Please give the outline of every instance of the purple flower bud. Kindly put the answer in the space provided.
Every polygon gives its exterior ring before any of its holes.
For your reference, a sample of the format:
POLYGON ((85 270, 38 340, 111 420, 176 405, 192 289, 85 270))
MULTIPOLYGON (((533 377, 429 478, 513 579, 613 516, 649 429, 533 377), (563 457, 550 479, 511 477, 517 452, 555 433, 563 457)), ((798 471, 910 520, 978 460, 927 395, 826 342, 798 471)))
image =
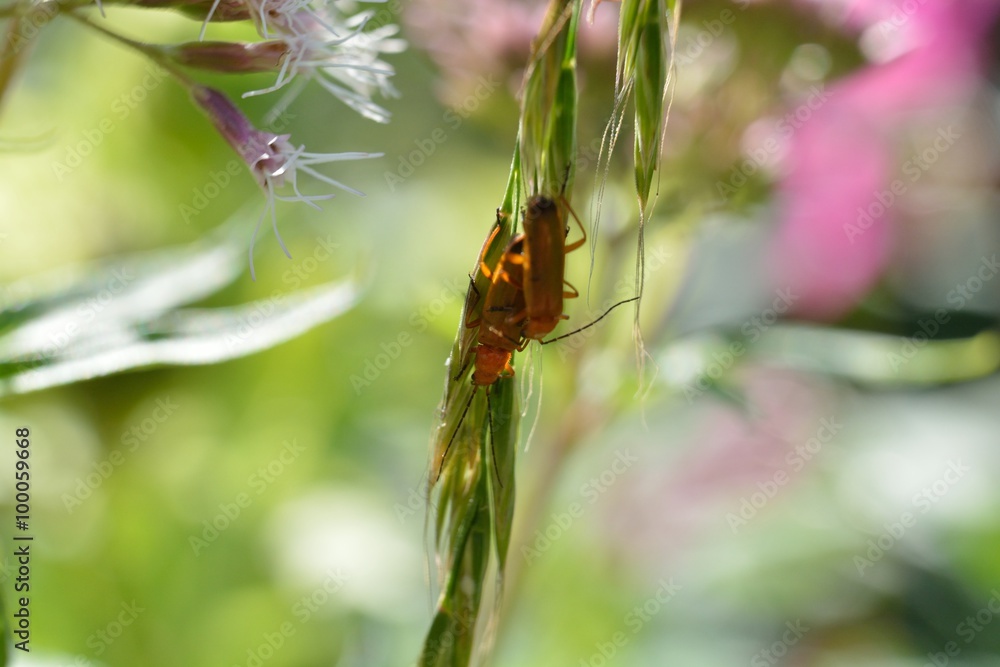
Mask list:
POLYGON ((244 0, 126 0, 128 4, 143 7, 170 9, 176 9, 194 19, 221 22, 242 21, 250 19, 250 10, 244 0))
POLYGON ((280 171, 284 164, 282 152, 289 147, 287 140, 290 135, 279 135, 257 129, 225 95, 214 89, 202 86, 197 86, 192 89, 192 95, 197 104, 206 112, 213 124, 222 136, 239 155, 261 186, 266 189, 267 179, 280 171))
POLYGON ((190 42, 164 48, 165 53, 179 64, 205 70, 228 73, 242 73, 275 71, 279 69, 282 59, 289 53, 286 42, 273 40, 253 43, 211 42, 190 42))
POLYGON ((305 195, 300 192, 297 181, 299 171, 320 181, 360 196, 365 196, 361 192, 329 177, 314 169, 313 166, 330 162, 378 157, 382 154, 356 152, 338 153, 307 153, 303 146, 295 147, 288 141, 290 134, 281 135, 257 129, 225 95, 212 88, 194 85, 191 92, 195 101, 208 116, 218 131, 240 156, 267 195, 267 204, 255 228, 250 246, 251 275, 254 276, 253 259, 253 247, 257 232, 265 215, 270 212, 275 234, 286 255, 291 257, 276 227, 275 200, 303 202, 318 209, 315 201, 332 198, 334 194, 305 195), (290 188, 292 194, 283 196, 276 192, 285 187, 290 188))
POLYGON ((204 0, 184 5, 179 9, 192 18, 200 19, 206 22, 229 22, 250 20, 251 13, 244 0, 204 0))

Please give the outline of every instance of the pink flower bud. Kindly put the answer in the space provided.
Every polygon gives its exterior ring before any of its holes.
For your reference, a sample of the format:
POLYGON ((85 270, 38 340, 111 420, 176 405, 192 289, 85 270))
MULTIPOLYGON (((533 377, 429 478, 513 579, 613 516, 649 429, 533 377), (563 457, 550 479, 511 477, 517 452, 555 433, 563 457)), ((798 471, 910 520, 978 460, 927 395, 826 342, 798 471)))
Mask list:
POLYGON ((273 40, 253 43, 209 42, 190 42, 164 48, 165 52, 178 64, 216 72, 235 73, 266 72, 278 70, 284 57, 289 53, 286 42, 273 40))
POLYGON ((316 165, 339 161, 362 159, 382 156, 378 154, 357 152, 335 153, 307 153, 303 146, 295 147, 288 141, 290 135, 281 135, 257 129, 223 93, 209 87, 194 85, 191 91, 193 99, 208 116, 218 131, 240 156, 267 196, 267 204, 255 228, 249 251, 251 272, 253 277, 253 247, 257 232, 265 215, 270 212, 275 234, 286 255, 291 256, 276 228, 275 200, 303 202, 317 208, 315 201, 332 198, 334 194, 306 195, 300 192, 297 178, 299 171, 320 181, 359 196, 365 196, 361 192, 329 177, 312 167, 316 165), (284 196, 276 192, 284 188, 292 193, 284 196))
POLYGON ((160 6, 167 5, 178 9, 193 19, 198 19, 206 22, 228 22, 249 20, 251 16, 251 10, 243 0, 198 0, 190 2, 183 0, 139 0, 140 4, 151 6, 160 6))
POLYGON ((261 186, 266 188, 267 179, 279 173, 284 163, 283 151, 289 147, 287 140, 290 135, 279 135, 257 129, 225 95, 214 89, 202 86, 197 86, 192 89, 192 95, 196 103, 206 112, 213 124, 222 136, 239 155, 261 186))

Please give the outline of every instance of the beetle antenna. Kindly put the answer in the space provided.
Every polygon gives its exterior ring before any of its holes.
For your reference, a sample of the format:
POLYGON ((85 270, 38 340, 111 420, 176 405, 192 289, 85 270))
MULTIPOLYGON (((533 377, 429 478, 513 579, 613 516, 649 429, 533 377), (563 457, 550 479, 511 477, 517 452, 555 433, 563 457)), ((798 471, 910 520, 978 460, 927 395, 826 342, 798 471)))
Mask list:
POLYGON ((487 389, 487 410, 490 440, 490 447, 492 455, 493 464, 497 480, 501 489, 504 488, 500 477, 500 473, 496 457, 495 440, 492 419, 492 411, 489 391, 487 389))
POLYGON ((623 300, 613 305, 599 317, 588 324, 573 331, 545 341, 541 341, 541 345, 553 343, 581 332, 598 323, 619 306, 638 300, 640 296, 636 296, 631 298, 623 300))
POLYGON ((439 477, 443 469, 446 458, 459 431, 460 427, 464 420, 470 408, 478 387, 472 391, 472 393, 457 423, 454 431, 440 459, 440 465, 438 469, 438 477, 439 477))

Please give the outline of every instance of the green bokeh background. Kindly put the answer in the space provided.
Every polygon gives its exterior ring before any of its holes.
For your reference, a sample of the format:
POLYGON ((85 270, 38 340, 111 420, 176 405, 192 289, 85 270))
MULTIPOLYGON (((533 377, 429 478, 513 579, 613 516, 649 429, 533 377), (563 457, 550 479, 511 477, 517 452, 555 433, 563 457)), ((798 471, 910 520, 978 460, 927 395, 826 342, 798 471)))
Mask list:
MULTIPOLYGON (((1000 664, 1000 617, 965 644, 956 626, 1000 598, 997 379, 991 375, 963 385, 867 386, 837 372, 789 370, 784 364, 793 348, 821 357, 825 344, 810 337, 797 348, 776 335, 731 370, 741 390, 706 394, 691 403, 669 378, 678 353, 710 360, 730 342, 697 315, 737 327, 747 317, 741 259, 758 252, 772 197, 767 177, 757 175, 724 212, 706 204, 739 155, 739 134, 762 111, 779 107, 781 74, 802 43, 821 43, 834 79, 861 64, 857 48, 847 38, 780 5, 745 13, 714 51, 724 64, 709 70, 713 83, 680 99, 647 245, 667 258, 649 280, 644 325, 663 375, 641 401, 626 313, 570 353, 547 348, 530 403, 544 390, 537 430, 519 464, 519 505, 507 609, 496 646, 499 665, 923 665, 950 641, 959 641, 966 664, 1000 664), (810 464, 737 531, 726 518, 768 480, 754 449, 742 460, 725 443, 764 437, 776 423, 790 423, 776 457, 815 436, 822 417, 845 424, 810 464), (862 577, 853 560, 958 459, 972 468, 862 577), (782 643, 787 622, 810 628, 799 641, 782 643), (680 586, 667 603, 656 602, 662 581, 680 586), (625 451, 639 461, 619 473, 612 463, 625 451), (687 307, 671 311, 685 274, 687 307), (740 397, 757 382, 763 407, 740 397)), ((318 212, 297 204, 278 204, 279 225, 294 259, 286 260, 270 232, 257 239, 255 283, 247 275, 198 306, 226 306, 353 275, 362 276, 365 296, 346 314, 272 350, 218 365, 132 372, 4 400, 0 407, 0 438, 9 443, 17 426, 31 427, 33 464, 32 652, 15 665, 231 666, 404 665, 414 661, 434 603, 426 572, 423 496, 430 436, 467 279, 502 194, 515 138, 517 106, 506 83, 455 129, 433 91, 443 84, 430 59, 417 48, 391 59, 402 98, 386 103, 395 118, 387 127, 369 123, 313 87, 292 106, 288 133, 314 151, 381 151, 384 159, 340 164, 327 172, 368 194, 364 199, 341 193, 318 212), (447 137, 405 183, 390 191, 384 174, 440 127, 447 137), (242 494, 252 501, 196 554, 190 541, 242 494), (77 507, 64 500, 118 450, 124 458, 77 507), (295 275, 328 237, 339 245, 299 286, 295 275), (383 353, 396 357, 365 386, 356 380, 383 353), (109 643, 124 604, 143 610, 109 643), (291 462, 276 463, 286 441, 303 448, 291 462), (155 421, 157 400, 177 404, 167 419, 155 421), (127 435, 152 423, 134 449, 127 435)), ((147 76, 144 59, 66 20, 46 27, 5 111, 0 166, 0 280, 9 285, 91 260, 191 243, 238 215, 248 240, 264 197, 244 170, 187 223, 180 212, 235 157, 178 85, 166 79, 123 118, 113 105, 147 76), (107 118, 114 126, 79 166, 60 178, 52 166, 107 118), (12 143, 37 137, 40 147, 12 143)), ((594 295, 633 273, 634 216, 629 170, 616 162, 597 248, 594 295)), ((108 14, 124 33, 167 42, 193 38, 198 25, 169 13, 115 9, 108 14)), ((600 136, 611 98, 610 69, 585 71, 580 144, 600 136)), ((1 489, 9 605, 11 482, 4 473, 1 489)), ((232 94, 267 85, 268 76, 233 79, 203 77, 232 94)), ((684 21, 694 29, 730 5, 694 2, 684 21)), ((568 260, 571 280, 582 288, 589 282, 585 250, 568 260)), ((858 337, 846 356, 882 354, 882 342, 858 337)), ((239 103, 258 122, 271 106, 267 97, 239 103)), ((978 303, 985 317, 994 315, 998 286, 990 285, 978 303)), ((570 305, 571 323, 591 318, 585 297, 570 305)), ((217 27, 218 39, 250 35, 243 28, 217 27)), ((586 217, 590 167, 576 204, 586 217)), ((0 470, 12 470, 13 448, 2 447, 0 470)))

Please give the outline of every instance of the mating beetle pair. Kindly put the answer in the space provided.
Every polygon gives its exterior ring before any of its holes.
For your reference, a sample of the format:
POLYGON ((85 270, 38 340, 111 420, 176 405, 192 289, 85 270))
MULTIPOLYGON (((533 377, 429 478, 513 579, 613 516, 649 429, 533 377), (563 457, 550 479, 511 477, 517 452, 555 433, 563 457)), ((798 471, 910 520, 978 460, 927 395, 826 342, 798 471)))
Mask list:
MULTIPOLYGON (((484 258, 500 227, 495 227, 484 244, 479 259, 480 270, 490 281, 479 316, 472 318, 472 307, 467 308, 466 328, 478 328, 478 345, 456 376, 456 381, 474 359, 472 382, 475 387, 446 446, 437 462, 437 471, 441 469, 478 388, 491 386, 501 377, 514 375, 511 359, 514 352, 523 350, 531 340, 538 340, 544 345, 574 334, 595 324, 617 306, 635 300, 638 296, 619 302, 594 321, 574 331, 549 340, 542 340, 567 316, 562 313, 564 298, 579 297, 579 292, 564 280, 565 255, 586 243, 586 232, 577 217, 573 215, 583 234, 582 238, 569 244, 565 243, 569 230, 559 205, 546 195, 535 195, 528 202, 522 223, 523 231, 511 238, 495 266, 490 269, 484 258)), ((470 298, 482 298, 473 281, 470 285, 470 298)))

